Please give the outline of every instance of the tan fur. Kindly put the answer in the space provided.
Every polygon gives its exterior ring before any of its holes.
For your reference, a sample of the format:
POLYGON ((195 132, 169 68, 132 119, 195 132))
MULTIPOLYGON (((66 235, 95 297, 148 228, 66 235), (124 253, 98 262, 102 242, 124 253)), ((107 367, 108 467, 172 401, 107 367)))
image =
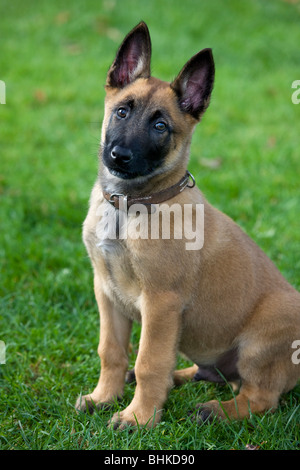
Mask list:
MULTIPOLYGON (((173 379, 177 353, 181 352, 196 364, 213 365, 221 355, 235 346, 238 351, 238 369, 242 384, 240 392, 236 398, 220 404, 215 400, 202 406, 222 417, 242 418, 249 415, 249 408, 254 413, 277 407, 280 394, 294 387, 300 375, 300 367, 291 362, 292 342, 300 337, 300 295, 281 275, 275 266, 253 241, 228 217, 210 205, 197 187, 185 190, 166 204, 204 204, 204 247, 198 251, 186 251, 185 246, 186 240, 172 240, 133 239, 108 241, 96 235, 100 208, 115 211, 103 198, 101 186, 97 180, 92 192, 89 211, 83 227, 83 238, 93 266, 95 278, 95 293, 100 313, 100 336, 99 353, 101 360, 101 374, 96 390, 77 401, 77 408, 84 409, 90 403, 100 406, 111 402, 122 395, 128 363, 127 355, 132 321, 142 322, 140 345, 135 367, 137 385, 133 400, 125 410, 113 416, 112 423, 121 428, 129 424, 151 425, 158 422, 169 390, 174 385, 192 378, 197 370, 197 365, 183 371, 176 371, 173 379)), ((151 96, 151 102, 158 106, 162 101, 171 115, 177 131, 172 148, 164 164, 163 171, 146 183, 141 195, 155 192, 170 186, 182 177, 187 165, 190 143, 196 120, 189 115, 184 119, 177 105, 175 96, 168 84, 153 78, 139 78, 121 90, 107 88, 106 105, 102 136, 103 140, 111 109, 126 96, 151 96)))

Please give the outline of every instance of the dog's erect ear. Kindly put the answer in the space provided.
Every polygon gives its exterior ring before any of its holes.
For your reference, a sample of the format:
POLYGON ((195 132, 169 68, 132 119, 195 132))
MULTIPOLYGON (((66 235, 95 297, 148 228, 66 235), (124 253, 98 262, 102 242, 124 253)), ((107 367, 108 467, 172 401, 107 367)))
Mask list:
POLYGON ((174 90, 178 97, 180 108, 185 112, 189 113, 197 119, 199 119, 208 106, 214 82, 214 61, 211 49, 203 49, 189 60, 176 78, 171 84, 171 88, 174 90))
POLYGON ((122 88, 124 87, 138 78, 150 78, 151 44, 149 31, 147 26, 144 22, 140 22, 125 38, 120 47, 113 63, 108 72, 106 85, 110 87, 122 88))

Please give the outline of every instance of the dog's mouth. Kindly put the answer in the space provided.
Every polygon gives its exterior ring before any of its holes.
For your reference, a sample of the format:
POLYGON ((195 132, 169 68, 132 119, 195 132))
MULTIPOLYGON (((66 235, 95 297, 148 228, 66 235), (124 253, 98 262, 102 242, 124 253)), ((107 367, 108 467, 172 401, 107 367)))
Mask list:
POLYGON ((121 169, 112 168, 108 166, 107 167, 107 168, 112 175, 122 179, 132 179, 137 177, 140 176, 137 172, 126 171, 121 169))
POLYGON ((126 171, 122 169, 110 168, 112 167, 107 166, 107 168, 112 175, 124 180, 131 179, 148 176, 149 175, 154 172, 154 168, 150 168, 143 172, 127 171, 129 170, 126 171))

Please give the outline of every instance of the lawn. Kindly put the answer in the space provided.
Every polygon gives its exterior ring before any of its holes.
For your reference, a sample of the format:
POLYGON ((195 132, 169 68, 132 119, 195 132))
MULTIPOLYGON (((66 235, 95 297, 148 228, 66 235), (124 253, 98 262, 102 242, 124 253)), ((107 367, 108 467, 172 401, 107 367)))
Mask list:
MULTIPOLYGON (((6 104, 0 104, 0 296, 0 340, 6 343, 6 363, 0 365, 0 449, 143 449, 158 450, 245 449, 250 445, 262 449, 300 449, 300 385, 281 398, 279 410, 261 417, 253 416, 240 422, 216 422, 200 425, 190 419, 189 412, 196 404, 213 398, 226 399, 232 397, 230 388, 205 383, 187 384, 170 392, 161 423, 155 429, 114 432, 106 424, 112 413, 128 404, 134 394, 134 385, 127 385, 123 401, 114 405, 113 410, 91 415, 75 414, 74 405, 78 394, 90 392, 98 380, 99 364, 97 354, 99 319, 93 293, 91 267, 81 240, 81 226, 86 214, 90 190, 97 174, 97 156, 103 108, 105 75, 120 42, 126 33, 142 19, 147 22, 152 36, 153 52, 152 68, 154 76, 170 81, 190 57, 204 47, 212 47, 216 64, 216 82, 210 107, 194 135, 189 168, 206 197, 216 206, 234 219, 263 248, 293 285, 300 290, 300 258, 299 185, 300 167, 299 134, 300 105, 292 103, 292 82, 300 79, 300 0, 209 1, 201 0, 94 0, 58 1, 2 0, 0 4, 0 79, 6 83, 6 104)), ((133 367, 139 337, 139 326, 134 326, 130 362, 133 367)), ((179 366, 189 364, 178 358, 179 366)))

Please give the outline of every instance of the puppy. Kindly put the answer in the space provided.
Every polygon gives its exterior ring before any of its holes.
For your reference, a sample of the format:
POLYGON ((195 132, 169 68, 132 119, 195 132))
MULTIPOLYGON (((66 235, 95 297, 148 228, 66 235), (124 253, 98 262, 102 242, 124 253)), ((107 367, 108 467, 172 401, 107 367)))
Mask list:
POLYGON ((197 407, 199 418, 206 419, 211 416, 241 418, 277 407, 280 395, 294 388, 300 375, 300 367, 292 359, 294 341, 300 339, 300 295, 283 277, 271 261, 251 239, 228 217, 210 205, 196 186, 190 174, 186 171, 193 131, 208 106, 214 82, 214 60, 210 49, 204 49, 190 59, 171 84, 152 77, 150 71, 151 43, 147 26, 142 22, 126 36, 107 75, 104 122, 102 127, 99 174, 91 194, 90 205, 83 229, 83 238, 94 270, 94 290, 100 313, 100 340, 98 352, 101 359, 101 372, 98 384, 93 392, 78 399, 76 409, 83 410, 105 407, 122 395, 128 364, 128 347, 133 320, 142 323, 141 338, 135 366, 136 388, 132 402, 122 411, 111 418, 115 428, 137 424, 151 426, 159 421, 168 392, 173 385, 189 379, 240 382, 240 391, 234 399, 219 403, 216 399, 197 407), (197 247, 189 245, 194 228, 180 236, 179 222, 187 222, 204 236, 197 247), (174 371, 179 351, 196 364, 192 367, 181 371, 174 371), (156 236, 137 236, 137 225, 149 228, 156 215, 156 236), (163 220, 169 220, 169 236, 164 236, 163 220))

